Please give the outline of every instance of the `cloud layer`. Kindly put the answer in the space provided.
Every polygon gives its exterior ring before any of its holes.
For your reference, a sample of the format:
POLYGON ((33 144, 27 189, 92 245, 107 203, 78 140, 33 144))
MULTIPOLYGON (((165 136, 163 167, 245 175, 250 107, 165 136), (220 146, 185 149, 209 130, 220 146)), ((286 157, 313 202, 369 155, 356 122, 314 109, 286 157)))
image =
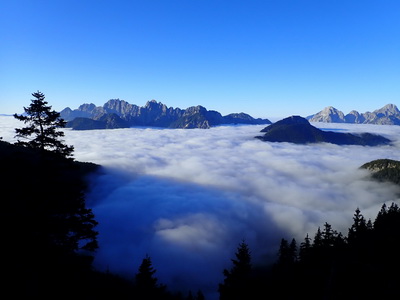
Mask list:
MULTIPOLYGON (((307 145, 296 145, 285 143, 265 143, 254 138, 264 126, 220 126, 209 130, 151 129, 140 128, 90 131, 66 131, 66 142, 75 146, 76 160, 97 162, 105 167, 105 172, 92 178, 92 184, 88 199, 100 224, 98 228, 100 247, 96 257, 96 266, 133 277, 143 257, 147 254, 151 256, 160 281, 176 288, 188 287, 196 291, 199 287, 211 297, 216 296, 217 284, 223 279, 222 270, 228 267, 239 242, 245 238, 253 252, 254 263, 265 263, 274 259, 280 239, 295 237, 300 244, 306 233, 314 234, 318 226, 327 221, 337 230, 347 234, 355 208, 359 207, 365 217, 374 219, 383 202, 396 201, 397 188, 389 184, 380 184, 368 180, 366 171, 357 169, 363 164, 374 159, 383 158, 400 159, 400 126, 391 126, 336 124, 314 124, 321 128, 353 132, 370 132, 382 134, 394 140, 394 145, 380 147, 340 146, 329 144, 307 145)), ((1 130, 0 135, 6 140, 12 140, 14 134, 11 129, 22 126, 8 117, 0 117, 1 130)))

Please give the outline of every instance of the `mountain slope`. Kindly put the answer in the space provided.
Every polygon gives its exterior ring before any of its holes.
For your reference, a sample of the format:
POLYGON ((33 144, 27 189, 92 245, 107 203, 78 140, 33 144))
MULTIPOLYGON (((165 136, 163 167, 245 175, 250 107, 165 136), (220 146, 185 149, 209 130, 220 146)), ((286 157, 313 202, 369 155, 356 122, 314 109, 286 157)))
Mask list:
POLYGON ((308 118, 310 122, 318 122, 341 123, 370 124, 387 125, 400 125, 400 112, 397 107, 393 104, 388 104, 383 107, 372 112, 360 113, 354 110, 346 115, 342 112, 333 107, 326 107, 321 111, 309 117, 308 118))
POLYGON ((63 119, 70 121, 67 126, 77 130, 94 129, 119 128, 137 126, 148 126, 170 128, 209 128, 213 126, 224 124, 272 124, 268 119, 256 119, 245 113, 232 114, 225 116, 216 111, 208 110, 201 106, 195 106, 184 109, 168 107, 164 104, 155 100, 149 101, 142 107, 117 99, 111 99, 101 107, 98 107, 93 104, 83 104, 77 109, 73 110, 67 107, 59 113, 63 119), (109 121, 111 114, 114 122, 109 121), (76 118, 80 119, 73 121, 76 118))
POLYGON ((325 108, 320 112, 314 115, 310 121, 315 122, 325 122, 340 123, 344 123, 345 121, 345 116, 342 112, 331 106, 325 108))
POLYGON ((365 164, 360 167, 361 168, 369 170, 372 174, 371 177, 380 181, 388 181, 392 182, 396 184, 400 184, 400 161, 393 160, 389 159, 378 159, 365 164))
POLYGON ((306 119, 299 116, 291 116, 275 123, 265 128, 261 132, 266 133, 262 136, 256 137, 264 141, 275 142, 287 142, 299 144, 318 143, 323 142, 341 145, 354 145, 373 146, 385 144, 389 144, 391 142, 384 137, 368 133, 365 133, 358 135, 347 133, 343 133, 323 131, 311 125, 306 119))

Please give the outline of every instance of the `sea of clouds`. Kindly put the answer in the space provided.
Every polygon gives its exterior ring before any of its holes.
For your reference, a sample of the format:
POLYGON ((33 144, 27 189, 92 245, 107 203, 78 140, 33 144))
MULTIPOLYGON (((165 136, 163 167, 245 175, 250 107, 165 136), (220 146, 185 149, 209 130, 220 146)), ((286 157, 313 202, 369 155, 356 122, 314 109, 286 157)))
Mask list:
MULTIPOLYGON (((141 128, 83 131, 64 130, 66 143, 75 147, 75 158, 80 161, 88 161, 100 164, 104 167, 101 173, 91 177, 91 183, 87 198, 88 205, 92 207, 98 222, 99 240, 100 247, 96 254, 95 264, 99 269, 108 270, 133 278, 143 257, 147 254, 151 257, 160 282, 177 289, 189 288, 195 291, 202 289, 209 299, 217 299, 218 283, 223 281, 222 269, 231 267, 231 261, 239 243, 245 239, 252 251, 253 264, 267 264, 275 260, 281 238, 291 239, 295 237, 299 245, 308 232, 312 238, 318 227, 327 222, 346 236, 355 210, 358 206, 364 216, 373 220, 383 203, 397 202, 398 187, 387 183, 378 183, 368 179, 368 171, 358 169, 361 165, 374 159, 385 158, 400 160, 400 126, 339 124, 313 123, 320 129, 346 132, 368 132, 380 134, 393 140, 393 145, 374 147, 352 146, 340 146, 329 144, 297 145, 288 143, 268 143, 254 138, 264 126, 220 126, 205 130, 141 128)), ((0 136, 7 141, 14 141, 14 128, 24 126, 21 122, 3 115, 0 119, 0 136)))

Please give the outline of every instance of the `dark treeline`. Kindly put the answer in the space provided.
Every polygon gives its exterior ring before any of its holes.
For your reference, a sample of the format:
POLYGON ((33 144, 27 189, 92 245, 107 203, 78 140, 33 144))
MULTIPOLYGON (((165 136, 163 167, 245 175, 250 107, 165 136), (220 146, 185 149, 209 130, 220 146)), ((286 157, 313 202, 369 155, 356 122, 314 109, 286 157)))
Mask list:
POLYGON ((288 240, 282 238, 277 256, 276 264, 267 268, 252 267, 250 262, 251 258, 251 253, 246 244, 242 242, 239 246, 236 255, 236 259, 232 259, 233 265, 231 271, 224 270, 225 280, 220 286, 220 300, 231 299, 267 299, 274 295, 280 299, 400 299, 400 289, 398 284, 400 279, 400 261, 399 257, 400 235, 400 209, 397 204, 393 203, 388 207, 384 203, 374 221, 366 220, 358 208, 354 212, 353 222, 346 236, 332 228, 330 224, 326 223, 318 229, 312 238, 307 234, 300 244, 294 239, 288 240))

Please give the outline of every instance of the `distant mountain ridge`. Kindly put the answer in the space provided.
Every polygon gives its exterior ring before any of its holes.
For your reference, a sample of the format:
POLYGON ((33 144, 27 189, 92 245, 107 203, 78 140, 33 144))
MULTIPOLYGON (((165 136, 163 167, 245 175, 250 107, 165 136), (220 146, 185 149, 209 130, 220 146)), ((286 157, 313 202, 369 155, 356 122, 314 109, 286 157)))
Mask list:
POLYGON ((390 144, 390 140, 382 136, 369 133, 354 134, 325 131, 321 130, 311 125, 308 120, 299 116, 291 116, 266 127, 261 132, 266 133, 262 136, 257 136, 258 139, 269 142, 286 142, 298 144, 323 143, 330 143, 340 145, 352 145, 373 146, 390 144))
POLYGON ((118 99, 111 99, 102 106, 97 106, 93 103, 89 104, 83 104, 77 109, 66 108, 60 112, 61 117, 68 122, 67 126, 77 130, 100 129, 125 128, 135 126, 146 126, 170 128, 202 128, 206 129, 216 125, 227 124, 272 124, 268 119, 254 118, 247 114, 243 113, 235 113, 223 116, 219 112, 207 109, 202 106, 194 106, 184 109, 169 107, 162 103, 155 100, 148 101, 145 106, 140 106, 118 99))
POLYGON ((359 112, 354 110, 346 115, 341 111, 331 106, 326 107, 321 111, 306 118, 311 122, 343 123, 364 124, 393 125, 400 125, 400 112, 396 105, 392 104, 388 104, 383 107, 372 112, 359 113, 359 112))

